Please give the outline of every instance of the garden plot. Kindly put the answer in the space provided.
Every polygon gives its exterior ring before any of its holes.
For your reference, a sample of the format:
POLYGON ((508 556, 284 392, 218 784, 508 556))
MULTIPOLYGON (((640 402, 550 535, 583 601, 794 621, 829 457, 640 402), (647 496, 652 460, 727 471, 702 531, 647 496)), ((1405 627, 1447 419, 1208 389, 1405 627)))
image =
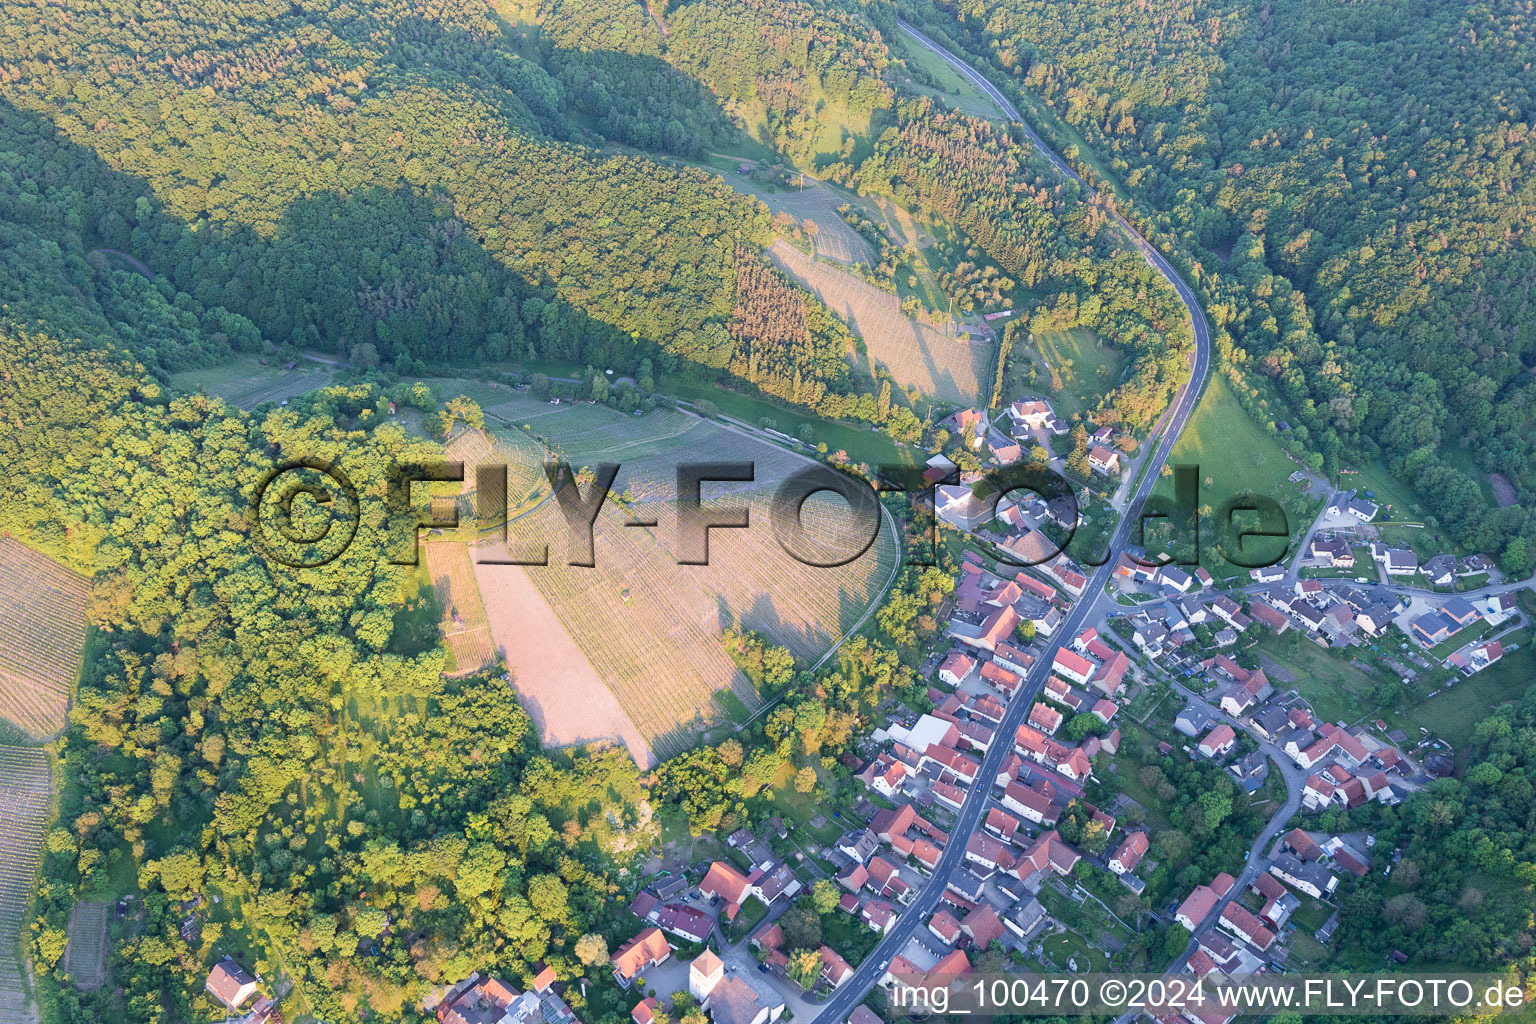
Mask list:
POLYGON ((78 675, 86 633, 85 608, 89 590, 88 581, 64 569, 61 565, 8 537, 0 536, 0 716, 34 737, 48 737, 63 728, 71 692, 78 675))
POLYGON ((64 970, 79 988, 90 991, 99 988, 105 979, 109 920, 111 904, 102 902, 87 902, 81 901, 72 909, 68 925, 68 940, 63 960, 64 970))
POLYGON ((843 319, 864 340, 868 355, 860 369, 873 373, 869 360, 888 369, 901 388, 913 387, 935 398, 967 405, 979 401, 995 347, 987 344, 973 344, 903 315, 897 297, 845 272, 813 260, 781 239, 768 250, 776 265, 814 293, 834 314, 843 319))

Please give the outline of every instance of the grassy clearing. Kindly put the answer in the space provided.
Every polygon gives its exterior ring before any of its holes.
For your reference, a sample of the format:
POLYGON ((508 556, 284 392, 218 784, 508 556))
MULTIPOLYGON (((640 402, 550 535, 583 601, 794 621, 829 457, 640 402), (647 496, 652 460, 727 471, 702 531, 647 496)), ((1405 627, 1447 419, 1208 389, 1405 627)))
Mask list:
POLYGON ((902 81, 902 85, 924 94, 939 98, 950 106, 972 115, 993 120, 1000 120, 1002 115, 995 105, 973 85, 937 55, 909 39, 905 34, 898 33, 890 40, 894 53, 906 61, 907 65, 931 84, 920 84, 914 80, 902 81))
POLYGON ((862 338, 868 353, 854 362, 863 373, 873 377, 874 363, 886 367, 902 388, 916 387, 923 394, 962 404, 973 404, 982 396, 994 349, 988 344, 971 344, 946 335, 944 330, 915 321, 902 314, 898 298, 850 274, 811 259, 781 239, 769 251, 776 265, 809 290, 862 338))
POLYGON ((1536 649, 1528 646, 1503 658, 1499 662, 1469 679, 1461 679, 1438 695, 1408 710, 1406 717, 1459 748, 1471 739, 1477 723, 1503 704, 1520 699, 1536 678, 1536 649))
POLYGON ((1014 359, 1006 377, 1005 394, 1023 394, 1031 391, 1048 395, 1059 416, 1067 420, 1096 408, 1103 396, 1119 383, 1124 369, 1123 353, 1101 342, 1095 333, 1085 328, 1073 328, 1065 331, 1052 330, 1036 335, 1032 352, 1025 338, 1015 344, 1015 352, 1030 352, 1031 358, 1027 360, 1014 359), (1054 387, 1059 378, 1061 388, 1054 387))
MULTIPOLYGON (((1303 498, 1304 483, 1293 483, 1287 478, 1298 468, 1273 437, 1252 420, 1240 406, 1223 376, 1214 375, 1172 452, 1170 465, 1189 464, 1197 465, 1200 476, 1200 504, 1218 512, 1224 502, 1244 491, 1275 499, 1283 508, 1294 541, 1315 518, 1320 501, 1303 498)), ((1203 520, 1201 557, 1203 565, 1217 578, 1245 577, 1247 571, 1229 563, 1219 553, 1223 530, 1212 515, 1203 520)), ((1157 493, 1173 496, 1173 478, 1165 475, 1155 488, 1157 493)))
POLYGON ((172 375, 172 385, 189 392, 203 392, 218 396, 245 411, 249 411, 266 402, 281 402, 329 384, 333 376, 332 368, 306 360, 300 360, 293 370, 266 364, 254 357, 242 356, 220 366, 193 370, 172 375))
POLYGON ((1293 672, 1299 679, 1294 685, 1310 702, 1322 720, 1352 723, 1376 713, 1377 705, 1371 695, 1373 688, 1387 677, 1375 680, 1343 658, 1337 658, 1302 636, 1299 631, 1291 630, 1281 635, 1267 634, 1260 642, 1259 649, 1277 663, 1293 672))

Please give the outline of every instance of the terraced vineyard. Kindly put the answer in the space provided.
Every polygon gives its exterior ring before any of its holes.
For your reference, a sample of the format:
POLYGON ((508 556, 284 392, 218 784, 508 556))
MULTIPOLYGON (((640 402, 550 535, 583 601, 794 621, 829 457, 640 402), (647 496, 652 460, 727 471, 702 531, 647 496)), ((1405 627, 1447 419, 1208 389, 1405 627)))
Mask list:
POLYGON ((453 658, 452 674, 467 674, 494 663, 497 653, 468 552, 468 544, 449 541, 433 541, 423 544, 423 554, 436 596, 444 608, 440 629, 453 658))
POLYGON ((27 987, 15 950, 19 944, 32 883, 40 862, 46 828, 51 815, 52 778, 45 752, 34 748, 0 747, 0 1023, 30 1022, 36 1019, 28 1004, 27 987))
MULTIPOLYGON (((759 696, 722 650, 722 631, 733 624, 762 631, 809 662, 835 642, 885 586, 896 554, 885 532, 861 557, 838 569, 802 565, 781 548, 771 524, 770 505, 778 484, 807 460, 722 425, 675 411, 636 418, 610 413, 606 424, 593 415, 607 410, 581 406, 587 416, 543 420, 546 436, 578 463, 587 455, 623 460, 615 491, 629 494, 628 508, 611 498, 594 527, 596 568, 566 566, 558 511, 548 503, 516 528, 519 541, 538 536, 550 541, 551 566, 523 568, 476 564, 482 593, 508 593, 507 600, 487 598, 493 634, 515 668, 519 693, 545 715, 563 698, 538 677, 557 668, 523 657, 530 600, 525 578, 582 654, 577 682, 592 676, 606 684, 626 716, 657 754, 669 755, 690 743, 695 726, 720 719, 725 710, 715 696, 728 689, 748 709, 758 706, 759 696), (708 566, 680 566, 674 498, 678 463, 701 459, 753 463, 754 481, 705 484, 702 496, 707 506, 717 502, 749 507, 750 529, 710 531, 708 566), (625 525, 634 519, 655 519, 653 528, 625 525), (568 436, 560 427, 567 422, 577 428, 568 436), (518 573, 517 586, 502 577, 518 573)), ((840 498, 808 501, 802 516, 821 554, 854 552, 853 523, 840 498)), ((475 561, 504 556, 488 546, 479 547, 475 561)), ((578 735, 579 722, 566 731, 578 735)))
POLYGON ((34 737, 48 737, 63 728, 71 692, 78 675, 86 633, 85 608, 89 590, 88 581, 9 537, 0 536, 0 716, 34 737))
POLYGON ((992 345, 972 344, 903 315, 897 297, 834 267, 813 260, 781 239, 768 250, 775 264, 815 294, 835 314, 845 321, 865 342, 869 359, 886 368, 903 388, 912 387, 940 399, 966 404, 978 401, 990 365, 992 345))
POLYGON ((550 491, 542 466, 547 450, 525 432, 514 428, 485 430, 461 429, 448 443, 445 449, 448 459, 464 463, 464 481, 460 490, 461 495, 468 495, 475 490, 477 468, 484 465, 502 465, 507 467, 507 508, 510 516, 544 498, 550 491))

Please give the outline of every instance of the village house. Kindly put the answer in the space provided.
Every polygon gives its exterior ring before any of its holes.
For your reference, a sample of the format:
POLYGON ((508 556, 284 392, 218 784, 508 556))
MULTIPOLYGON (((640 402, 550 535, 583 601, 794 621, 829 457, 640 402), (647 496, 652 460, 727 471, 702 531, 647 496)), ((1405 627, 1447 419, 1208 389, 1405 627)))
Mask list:
POLYGON ((1111 475, 1119 472, 1120 465, 1118 453, 1100 445, 1092 445, 1088 454, 1089 466, 1093 472, 1103 475, 1111 475))
POLYGON ((670 957, 672 950, 661 930, 653 926, 642 931, 623 944, 610 958, 615 980, 626 991, 635 977, 644 969, 664 962, 670 957))
POLYGON ((1180 905, 1175 914, 1175 921, 1183 926, 1191 932, 1195 932, 1214 909, 1216 905, 1227 893, 1236 881, 1227 873, 1219 873, 1210 885, 1197 885, 1180 905))
POLYGON ((1342 539, 1328 539, 1314 538, 1311 544, 1310 555, 1313 560, 1326 567, 1349 569, 1355 565, 1355 558, 1348 542, 1342 539))
POLYGON ((959 686, 971 673, 977 665, 977 660, 973 657, 959 651, 952 651, 941 664, 938 671, 938 676, 941 681, 951 686, 959 686))
POLYGON ((940 485, 935 489, 934 502, 935 515, 939 520, 964 532, 970 532, 991 521, 995 513, 993 504, 982 498, 977 497, 970 486, 960 485, 940 485))
POLYGON ((259 986, 256 978, 251 975, 237 962, 229 956, 223 956, 211 970, 205 981, 205 990, 232 1012, 257 992, 259 986))
POLYGON ((1107 863, 1109 868, 1115 875, 1123 875, 1133 871, 1149 848, 1147 833, 1138 831, 1128 834, 1107 863))
POLYGON ((1198 750, 1208 758, 1217 759, 1224 758, 1233 748, 1236 742, 1236 736, 1234 730, 1228 725, 1224 723, 1219 723, 1198 743, 1198 750))
POLYGON ((1431 558, 1424 563, 1421 570, 1423 575, 1427 582, 1434 586, 1449 586, 1455 581, 1456 563, 1454 556, 1442 553, 1431 558))
POLYGON ((1042 703, 1037 702, 1032 707, 1028 717, 1029 724, 1049 735, 1054 736, 1063 721, 1063 715, 1058 711, 1042 703))
POLYGON ((1417 556, 1413 551, 1407 549, 1391 548, 1374 541, 1371 546, 1371 555, 1383 574, 1390 576, 1406 576, 1418 573, 1419 567, 1417 556))
POLYGON ((1319 863, 1306 863, 1291 853, 1281 853, 1272 860, 1269 866, 1269 872, 1286 884, 1314 898, 1322 898, 1333 893, 1339 881, 1334 875, 1319 863))
POLYGON ((1218 920, 1219 925, 1235 935, 1242 938, 1261 952, 1268 949, 1274 940, 1274 933, 1268 928, 1251 912, 1236 902, 1231 902, 1224 907, 1218 920))

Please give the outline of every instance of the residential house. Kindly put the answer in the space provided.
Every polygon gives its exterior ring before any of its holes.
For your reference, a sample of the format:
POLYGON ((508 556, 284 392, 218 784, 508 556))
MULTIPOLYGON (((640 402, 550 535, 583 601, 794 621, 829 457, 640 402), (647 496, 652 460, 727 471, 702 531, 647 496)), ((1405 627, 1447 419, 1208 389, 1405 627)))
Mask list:
POLYGON ((661 930, 653 926, 642 931, 623 944, 610 958, 616 982, 624 989, 628 989, 633 979, 644 969, 664 962, 670 957, 672 950, 661 930))
POLYGON ((1457 628, 1464 628, 1481 618, 1479 613, 1471 602, 1460 596, 1456 596, 1448 599, 1440 608, 1440 612, 1456 624, 1457 628))
POLYGON ((1026 896, 1005 913, 1003 920, 1004 925, 1022 941, 1026 941, 1044 925, 1047 914, 1042 906, 1034 896, 1026 896))
POLYGON ((1140 831, 1128 834, 1108 861, 1108 868, 1118 876, 1134 871, 1136 867, 1149 848, 1147 833, 1140 831))
POLYGON ((1050 402, 1038 399, 1021 399, 1010 404, 1007 411, 1015 428, 1025 428, 1029 430, 1042 430, 1055 417, 1050 402))
POLYGON ((1186 736, 1193 738, 1208 730, 1214 717, 1202 706, 1192 703, 1187 705, 1179 712, 1174 721, 1174 729, 1186 736))
POLYGON ((1233 934, 1244 939, 1261 952, 1268 949, 1275 937, 1273 932, 1268 928, 1252 913, 1237 902, 1231 902, 1224 907, 1219 918, 1219 924, 1233 934))
POLYGON ((1417 555, 1409 549, 1391 548, 1374 541, 1371 547, 1372 557, 1383 574, 1389 576, 1406 576, 1416 574, 1419 570, 1417 555))
POLYGON ((1427 582, 1434 586, 1450 586, 1454 581, 1456 570, 1456 562, 1453 556, 1442 553, 1431 558, 1422 565, 1422 573, 1427 582))
POLYGON ((865 903, 860 913, 861 920, 874 931, 882 935, 887 934, 898 916, 893 906, 884 900, 872 899, 865 903))
POLYGON ((1286 571, 1285 566, 1280 564, 1262 567, 1250 570, 1250 577, 1256 583, 1264 585, 1280 582, 1284 579, 1286 571))
POLYGON ((1049 735, 1054 735, 1064 721, 1062 713, 1042 703, 1037 702, 1032 706, 1028 719, 1029 724, 1049 735))
POLYGON ((1049 828, 1054 827, 1059 818, 1060 809, 1056 802, 1056 791, 1050 782, 1043 779, 1029 786, 1018 782, 1010 782, 1005 788, 1000 802, 1005 807, 1032 822, 1049 828))
POLYGON ((1326 895, 1331 895, 1337 887, 1338 880, 1329 870, 1319 863, 1306 863, 1291 853, 1281 853, 1271 860, 1268 871, 1283 882, 1314 898, 1322 898, 1326 895))
POLYGON ((1194 583, 1193 577, 1179 568, 1170 565, 1160 568, 1158 581, 1165 589, 1182 594, 1187 593, 1194 583))
POLYGON ((993 941, 1001 938, 1005 931, 1005 927, 990 904, 982 903, 961 922, 961 930, 969 938, 971 947, 978 950, 986 948, 993 941))
POLYGON ((958 651, 953 651, 949 655, 939 667, 938 676, 941 681, 952 686, 958 686, 976 668, 977 660, 971 656, 958 651))
POLYGON ((722 861, 714 861, 699 884, 699 892, 705 897, 711 899, 718 897, 725 901, 726 905, 734 904, 739 906, 751 892, 753 884, 732 865, 722 861))
POLYGON ((1213 759, 1222 759, 1232 750, 1236 742, 1236 736, 1234 730, 1225 723, 1219 723, 1199 742, 1198 748, 1202 754, 1213 759))
POLYGON ((980 677, 999 691, 1005 699, 1011 699, 1022 683, 1022 674, 1004 666, 1000 661, 991 661, 981 664, 980 677))
POLYGON ((1437 610, 1428 612, 1412 620, 1410 631, 1414 638, 1427 647, 1432 647, 1447 639, 1460 628, 1457 624, 1442 612, 1437 610))
POLYGON ((927 927, 932 934, 946 945, 953 946, 959 942, 961 935, 960 922, 948 911, 940 908, 930 920, 927 927))
POLYGON ((819 977, 834 989, 839 987, 854 975, 854 968, 839 954, 826 945, 822 945, 819 949, 822 966, 819 977))
POLYGON ((1078 654, 1064 648, 1059 648, 1053 658, 1052 671, 1079 685, 1086 685, 1092 677, 1097 667, 1094 663, 1078 654))
POLYGON ((1092 445, 1088 454, 1089 466, 1093 472, 1103 475, 1111 475, 1119 472, 1120 466, 1118 453, 1100 445, 1092 445))
POLYGON ((970 532, 991 521, 995 513, 994 503, 976 496, 969 485, 946 485, 935 487, 934 504, 935 514, 939 520, 965 532, 970 532))
POLYGON ((1314 538, 1310 547, 1310 555, 1312 559, 1327 567, 1348 569, 1354 567, 1355 558, 1348 542, 1341 538, 1326 539, 1314 538))
POLYGON ((869 828, 850 830, 840 838, 837 848, 858 863, 863 864, 879 850, 880 838, 869 828))
POLYGON ((257 992, 259 985, 257 979, 246 971, 239 963, 229 956, 224 956, 215 965, 205 980, 205 991, 230 1010, 235 1010, 257 992))

